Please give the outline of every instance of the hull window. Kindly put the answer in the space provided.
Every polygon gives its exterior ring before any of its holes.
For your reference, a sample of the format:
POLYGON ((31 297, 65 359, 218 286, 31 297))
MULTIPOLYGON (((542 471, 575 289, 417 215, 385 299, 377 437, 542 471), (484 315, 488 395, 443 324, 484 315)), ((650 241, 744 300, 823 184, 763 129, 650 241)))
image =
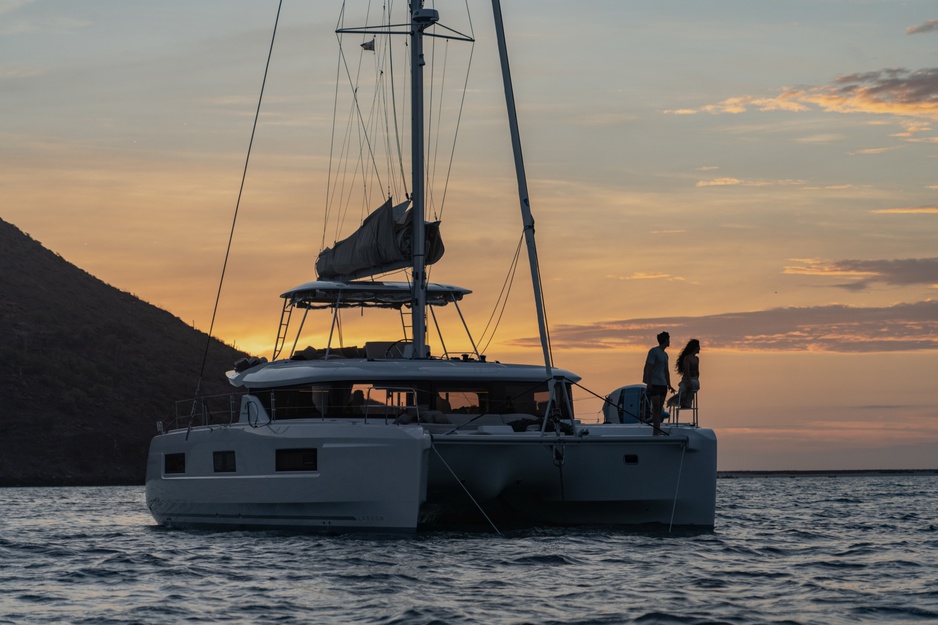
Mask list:
POLYGON ((185 453, 173 453, 171 454, 165 454, 164 459, 164 474, 185 474, 185 453))
POLYGON ((276 471, 318 471, 318 455, 316 447, 307 449, 276 449, 276 471))
POLYGON ((235 451, 218 451, 213 453, 213 458, 214 472, 218 473, 225 472, 236 472, 235 451))

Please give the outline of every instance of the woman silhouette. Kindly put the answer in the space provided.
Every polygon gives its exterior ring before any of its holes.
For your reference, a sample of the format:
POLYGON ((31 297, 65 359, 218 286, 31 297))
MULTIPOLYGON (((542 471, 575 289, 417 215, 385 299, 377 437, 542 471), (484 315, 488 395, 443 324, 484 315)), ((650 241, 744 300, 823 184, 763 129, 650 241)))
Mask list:
POLYGON ((689 408, 693 407, 694 396, 699 389, 699 362, 700 342, 696 339, 691 339, 681 351, 677 359, 675 369, 682 377, 679 387, 679 395, 682 408, 689 408))

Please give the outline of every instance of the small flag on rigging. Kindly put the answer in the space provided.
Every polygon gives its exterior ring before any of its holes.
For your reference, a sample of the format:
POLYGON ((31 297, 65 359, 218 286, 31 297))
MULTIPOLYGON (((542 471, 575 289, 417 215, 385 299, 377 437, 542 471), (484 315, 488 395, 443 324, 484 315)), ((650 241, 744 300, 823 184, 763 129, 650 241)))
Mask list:
POLYGON ((361 47, 366 51, 374 51, 375 49, 375 40, 374 37, 371 41, 365 42, 361 44, 361 47))

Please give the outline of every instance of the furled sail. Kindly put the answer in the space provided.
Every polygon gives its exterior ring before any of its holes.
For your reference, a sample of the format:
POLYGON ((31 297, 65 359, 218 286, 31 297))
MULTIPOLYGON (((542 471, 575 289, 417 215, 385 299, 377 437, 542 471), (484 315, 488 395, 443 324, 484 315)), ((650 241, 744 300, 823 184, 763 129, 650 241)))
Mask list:
MULTIPOLYGON (((412 211, 408 208, 409 200, 393 206, 390 197, 384 204, 365 219, 357 231, 347 238, 322 251, 317 259, 316 268, 320 280, 345 281, 385 273, 412 265, 412 211)), ((442 257, 444 250, 437 221, 426 223, 426 265, 433 264, 442 257)))

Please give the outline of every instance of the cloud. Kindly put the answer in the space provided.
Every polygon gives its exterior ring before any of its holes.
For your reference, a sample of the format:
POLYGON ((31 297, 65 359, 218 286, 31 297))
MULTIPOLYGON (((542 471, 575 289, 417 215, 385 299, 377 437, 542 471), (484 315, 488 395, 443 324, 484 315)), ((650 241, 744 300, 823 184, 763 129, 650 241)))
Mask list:
POLYGON ((841 141, 845 139, 845 135, 833 133, 823 133, 821 134, 816 134, 799 138, 795 140, 796 142, 803 143, 826 144, 841 141))
POLYGON ((921 33, 938 31, 938 20, 928 20, 923 23, 919 25, 906 28, 906 31, 908 35, 921 33))
POLYGON ((721 177, 707 180, 700 180, 696 183, 696 187, 722 186, 739 186, 754 187, 777 186, 793 186, 804 185, 806 181, 793 179, 768 180, 760 179, 752 179, 746 180, 729 177, 721 177))
POLYGON ((890 147, 872 148, 867 148, 855 150, 847 153, 852 156, 855 155, 873 155, 880 154, 892 151, 898 149, 903 146, 894 146, 890 147))
POLYGON ((0 73, 0 79, 17 79, 28 78, 46 73, 46 70, 37 68, 14 68, 1 72, 0 73))
MULTIPOLYGON (((565 325, 554 328, 551 333, 552 346, 557 349, 602 349, 645 348, 661 328, 669 330, 677 343, 693 337, 700 339, 706 349, 722 349, 742 351, 773 351, 778 352, 801 351, 849 353, 868 353, 925 350, 938 350, 938 299, 876 308, 862 308, 839 305, 776 308, 762 311, 729 313, 697 317, 650 318, 601 321, 584 325, 565 325)), ((528 347, 538 344, 536 338, 518 340, 516 344, 528 347)))
POLYGON ((631 280, 663 280, 671 282, 676 281, 685 281, 686 279, 682 277, 664 273, 647 273, 637 272, 627 276, 609 276, 610 278, 622 281, 631 280))
MULTIPOLYGON (((900 68, 889 68, 876 71, 841 76, 828 85, 796 88, 783 88, 775 97, 738 96, 726 99, 716 104, 707 105, 694 109, 684 109, 679 113, 741 114, 750 110, 802 112, 819 109, 827 112, 881 114, 924 120, 938 120, 938 68, 929 68, 912 71, 900 68)), ((911 139, 914 134, 931 131, 929 124, 906 124, 904 133, 897 135, 911 139)), ((664 111, 673 114, 679 111, 664 111)))
POLYGON ((700 187, 711 186, 733 186, 742 184, 742 181, 738 179, 729 177, 716 178, 718 179, 702 180, 697 182, 696 186, 700 187))
POLYGON ((921 259, 823 261, 818 259, 795 259, 799 264, 785 267, 784 274, 800 275, 856 278, 851 282, 836 286, 850 290, 860 290, 868 288, 873 282, 896 286, 906 286, 918 284, 932 285, 938 287, 938 258, 925 258, 921 259))
MULTIPOLYGON (((0 28, 0 34, 11 35, 31 34, 42 32, 65 33, 88 27, 92 22, 61 15, 47 15, 47 16, 13 19, 5 22, 0 28)), ((12 11, 22 5, 10 7, 7 11, 12 11)), ((6 12, 0 6, 0 14, 6 12)))
MULTIPOLYGON (((858 188, 862 188, 857 185, 849 184, 841 184, 839 185, 811 186, 805 186, 804 188, 807 190, 830 190, 834 191, 845 190, 849 190, 858 188)), ((872 212, 878 212, 877 210, 872 212)))
POLYGON ((872 213, 877 214, 938 214, 938 206, 924 206, 922 207, 894 208, 873 210, 872 213))
POLYGON ((923 133, 932 131, 931 124, 921 120, 904 120, 901 125, 906 129, 903 132, 895 133, 891 136, 903 138, 911 138, 923 133))
POLYGON ((0 15, 14 11, 33 2, 33 0, 0 0, 0 15))

